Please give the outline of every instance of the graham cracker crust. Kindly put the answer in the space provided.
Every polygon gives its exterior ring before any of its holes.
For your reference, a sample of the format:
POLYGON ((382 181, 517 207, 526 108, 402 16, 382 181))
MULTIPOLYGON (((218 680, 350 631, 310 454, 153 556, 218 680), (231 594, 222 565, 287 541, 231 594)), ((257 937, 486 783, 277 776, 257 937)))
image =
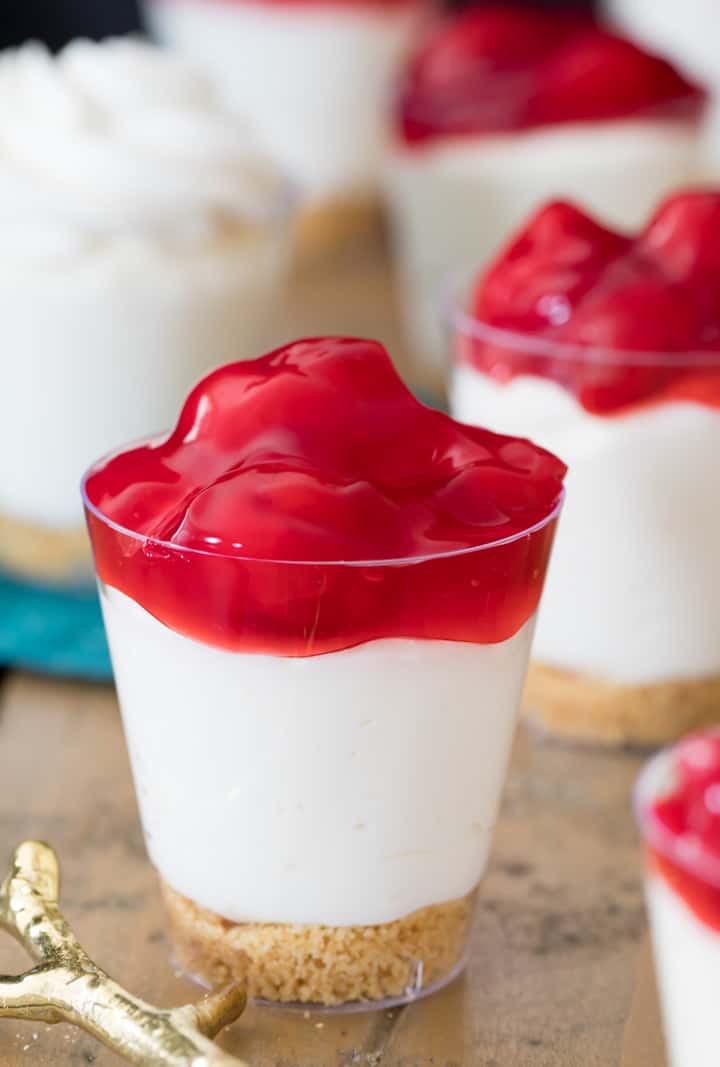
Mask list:
POLYGON ((318 925, 260 924, 236 924, 202 908, 160 881, 177 963, 190 974, 213 986, 234 978, 246 981, 249 997, 279 1003, 299 1003, 334 1006, 361 1001, 379 1001, 421 991, 449 976, 462 960, 470 931, 475 894, 449 903, 428 907, 400 920, 376 926, 333 927, 318 925))
POLYGON ((619 685, 535 662, 530 665, 523 700, 524 717, 531 723, 556 736, 572 740, 611 745, 659 746, 674 741, 682 735, 720 722, 720 676, 639 686, 619 685))
POLYGON ((307 207, 300 211, 295 230, 296 258, 301 266, 339 252, 364 240, 375 242, 382 231, 382 208, 379 198, 372 196, 353 197, 335 198, 319 204, 307 207))
POLYGON ((36 581, 58 584, 79 580, 91 582, 93 570, 89 540, 84 525, 69 531, 57 531, 0 515, 0 566, 15 575, 36 581))

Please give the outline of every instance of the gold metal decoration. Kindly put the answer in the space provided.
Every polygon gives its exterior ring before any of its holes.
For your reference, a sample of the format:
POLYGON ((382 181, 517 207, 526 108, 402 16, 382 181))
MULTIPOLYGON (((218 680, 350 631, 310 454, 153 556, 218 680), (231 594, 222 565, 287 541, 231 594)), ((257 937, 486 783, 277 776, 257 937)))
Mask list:
POLYGON ((123 989, 87 956, 58 908, 59 868, 56 854, 47 844, 28 840, 16 848, 9 873, 0 887, 0 924, 26 948, 37 965, 19 976, 0 976, 0 1016, 49 1023, 67 1022, 77 1025, 132 1062, 147 1067, 247 1067, 241 1061, 220 1050, 210 1039, 239 1017, 245 1006, 245 993, 236 983, 212 993, 197 1003, 168 1010, 157 1009, 123 989))

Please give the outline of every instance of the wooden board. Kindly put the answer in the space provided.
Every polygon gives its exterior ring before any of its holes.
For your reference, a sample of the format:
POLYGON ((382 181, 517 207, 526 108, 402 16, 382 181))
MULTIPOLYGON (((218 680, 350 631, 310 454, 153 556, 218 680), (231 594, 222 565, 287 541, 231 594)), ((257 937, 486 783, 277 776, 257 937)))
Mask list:
MULTIPOLYGON (((639 763, 635 757, 566 748, 519 731, 490 870, 484 883, 468 972, 457 984, 434 998, 391 1013, 333 1017, 253 1008, 223 1039, 226 1046, 260 1067, 378 1067, 481 1067, 616 1067, 621 1058, 624 1025, 633 993, 635 957, 644 926, 635 836, 629 811, 629 791, 639 763)), ((117 707, 112 690, 10 675, 0 694, 0 853, 7 854, 24 837, 46 838, 60 852, 63 872, 63 907, 92 956, 129 988, 156 1003, 171 1005, 196 995, 192 986, 172 971, 154 875, 146 859, 117 707)), ((0 1063, 5 1067, 116 1063, 118 1059, 75 1030, 9 1022, 0 1023, 0 1063)), ((0 972, 25 968, 23 954, 10 940, 0 940, 0 972)))
POLYGON ((622 1067, 666 1067, 666 1057, 657 987, 651 946, 649 936, 642 947, 638 959, 635 990, 625 1031, 623 1049, 622 1067))

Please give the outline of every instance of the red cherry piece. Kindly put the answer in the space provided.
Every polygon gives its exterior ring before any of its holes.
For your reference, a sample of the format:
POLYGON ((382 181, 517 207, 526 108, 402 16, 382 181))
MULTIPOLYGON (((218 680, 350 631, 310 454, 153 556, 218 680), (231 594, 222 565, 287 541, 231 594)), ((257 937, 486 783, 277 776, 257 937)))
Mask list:
POLYGON ((710 782, 720 781, 720 732, 711 732, 705 734, 693 735, 682 741, 677 747, 676 768, 682 788, 703 788, 710 782))
POLYGON ((667 831, 675 835, 687 833, 687 815, 684 801, 682 797, 674 795, 658 801, 654 807, 654 815, 667 831))
POLYGON ((666 200, 652 218, 639 239, 638 245, 646 255, 654 260, 672 281, 691 282, 697 287, 708 286, 713 290, 712 296, 717 304, 717 280, 720 274, 720 191, 689 191, 680 193, 666 200))
POLYGON ((544 326, 560 326, 565 324, 581 298, 592 288, 601 272, 630 246, 628 239, 602 226, 569 202, 557 201, 546 205, 533 216, 528 224, 500 255, 488 271, 476 292, 473 310, 477 317, 497 325, 507 324, 511 328, 535 329, 544 326))
POLYGON ((704 93, 665 62, 604 28, 587 15, 490 4, 437 22, 410 61, 397 100, 397 128, 410 144, 448 136, 489 134, 564 122, 618 120, 639 115, 697 116, 704 103, 704 93))
POLYGON ((529 118, 536 123, 609 119, 620 115, 653 110, 674 100, 679 103, 692 98, 696 91, 664 60, 643 52, 633 43, 598 27, 587 27, 559 46, 545 63, 534 95, 529 104, 529 118))

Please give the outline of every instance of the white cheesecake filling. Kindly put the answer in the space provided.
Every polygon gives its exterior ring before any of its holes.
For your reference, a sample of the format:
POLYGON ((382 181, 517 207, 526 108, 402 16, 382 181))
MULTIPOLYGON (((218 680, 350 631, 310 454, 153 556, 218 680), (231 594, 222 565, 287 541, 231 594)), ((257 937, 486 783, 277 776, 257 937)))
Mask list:
POLYGON ((671 1067, 717 1067, 717 1012, 720 983, 720 934, 704 924, 694 915, 684 902, 660 877, 652 876, 647 881, 646 892, 653 937, 655 960, 671 1067))
POLYGON ((532 637, 533 619, 509 640, 490 646, 431 640, 385 639, 317 657, 292 658, 222 651, 177 634, 119 591, 104 587, 102 602, 148 850, 162 877, 175 889, 205 908, 234 921, 356 925, 390 923, 423 907, 463 897, 477 885, 485 871, 532 637))
POLYGON ((0 57, 0 319, 3 329, 3 412, 0 424, 0 513, 14 520, 63 531, 83 524, 78 485, 83 471, 96 457, 129 440, 163 430, 174 422, 179 404, 196 379, 217 364, 255 354, 270 340, 265 332, 284 272, 288 238, 280 200, 286 197, 286 182, 263 158, 244 126, 222 109, 205 78, 151 46, 120 40, 99 45, 77 41, 55 58, 36 45, 0 57))
POLYGON ((373 193, 379 180, 386 139, 386 119, 393 80, 409 42, 421 5, 339 4, 284 4, 255 2, 229 3, 215 0, 146 0, 148 19, 157 37, 198 62, 212 75, 228 100, 255 119, 270 149, 300 183, 308 201, 373 193))
POLYGON ((537 661, 620 684, 639 685, 720 675, 720 552, 720 505, 717 498, 717 457, 720 453, 720 412, 695 403, 667 403, 607 417, 589 414, 562 386, 538 377, 521 376, 501 385, 468 365, 458 365, 453 375, 451 409, 456 419, 510 434, 524 433, 568 463, 567 498, 555 541, 533 651, 537 661))
POLYGON ((454 272, 479 267, 496 253, 517 227, 548 199, 572 198, 613 227, 640 228, 665 194, 699 176, 699 126, 693 122, 622 120, 613 122, 570 125, 502 135, 441 139, 412 149, 396 144, 388 166, 386 188, 406 305, 406 315, 418 357, 442 367, 443 341, 440 307, 443 286, 454 272))

